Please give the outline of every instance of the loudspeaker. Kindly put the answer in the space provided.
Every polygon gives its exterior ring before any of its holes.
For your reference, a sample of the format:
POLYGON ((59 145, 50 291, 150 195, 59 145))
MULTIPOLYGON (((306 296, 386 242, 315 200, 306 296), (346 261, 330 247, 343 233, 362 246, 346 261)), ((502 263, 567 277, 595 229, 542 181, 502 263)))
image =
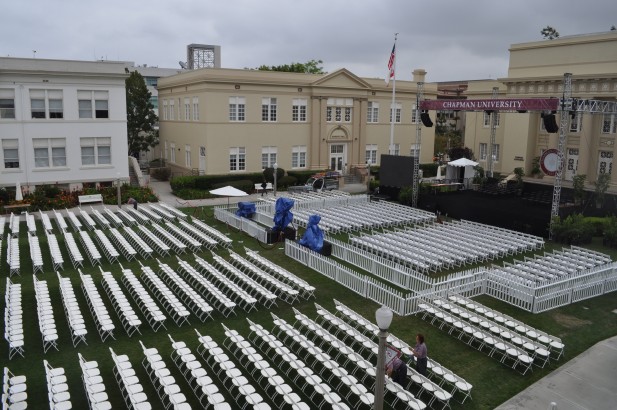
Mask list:
POLYGON ((284 230, 284 235, 283 235, 285 239, 294 240, 296 240, 296 229, 288 226, 284 230))
POLYGON ((332 244, 324 240, 322 249, 320 253, 321 254, 324 256, 331 256, 332 250, 332 244))
POLYGON ((543 120, 544 126, 547 132, 551 133, 555 133, 559 131, 559 128, 556 122, 556 119, 554 114, 546 114, 543 116, 543 120))
POLYGON ((426 127, 432 127, 433 125, 433 123, 428 113, 429 112, 423 112, 420 114, 420 118, 422 122, 422 124, 426 127))

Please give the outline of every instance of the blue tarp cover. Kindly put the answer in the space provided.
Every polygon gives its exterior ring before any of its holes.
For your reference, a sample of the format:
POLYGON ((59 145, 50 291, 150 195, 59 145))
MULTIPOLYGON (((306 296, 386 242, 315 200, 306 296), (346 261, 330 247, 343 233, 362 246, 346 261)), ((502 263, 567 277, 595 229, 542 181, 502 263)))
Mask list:
POLYGON ((236 215, 241 217, 250 218, 256 211, 255 204, 251 202, 239 202, 238 205, 238 210, 236 211, 236 215))
POLYGON ((318 252, 322 250, 323 246, 323 242, 324 236, 323 232, 318 225, 320 221, 321 217, 318 215, 311 215, 309 218, 307 227, 306 231, 303 236, 299 242, 302 245, 308 247, 312 250, 318 252))
POLYGON ((272 231, 282 231, 291 223, 293 219, 293 215, 290 211, 294 204, 294 201, 291 199, 283 197, 278 198, 275 204, 275 214, 273 219, 274 223, 274 228, 273 226, 272 231))

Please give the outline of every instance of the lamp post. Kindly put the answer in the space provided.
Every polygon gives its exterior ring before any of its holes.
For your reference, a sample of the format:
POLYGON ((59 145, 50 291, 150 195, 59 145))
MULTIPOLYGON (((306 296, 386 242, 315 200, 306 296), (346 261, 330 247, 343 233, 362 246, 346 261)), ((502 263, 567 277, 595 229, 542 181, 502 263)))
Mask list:
POLYGON ((371 194, 370 193, 370 189, 371 171, 371 161, 369 160, 367 160, 367 168, 368 172, 367 185, 367 193, 371 194))
POLYGON ((382 306, 375 313, 376 320, 379 330, 378 336, 379 338, 379 343, 376 368, 376 378, 375 393, 374 410, 383 410, 385 377, 385 364, 386 342, 388 335, 388 329, 391 323, 393 315, 392 311, 387 306, 382 306))
POLYGON ((117 173, 117 195, 118 207, 121 208, 121 192, 120 177, 120 173, 117 173))
POLYGON ((274 177, 273 194, 276 198, 277 190, 277 173, 278 165, 276 162, 273 166, 274 168, 273 179, 274 177))

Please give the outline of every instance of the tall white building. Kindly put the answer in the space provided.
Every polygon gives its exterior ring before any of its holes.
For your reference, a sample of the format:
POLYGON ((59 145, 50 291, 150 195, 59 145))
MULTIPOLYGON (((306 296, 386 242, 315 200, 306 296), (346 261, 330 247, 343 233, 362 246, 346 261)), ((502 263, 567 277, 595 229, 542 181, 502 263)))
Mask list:
POLYGON ((96 62, 2 57, 0 64, 0 186, 15 186, 17 182, 31 190, 37 185, 55 184, 68 189, 80 188, 84 182, 101 183, 129 179, 128 160, 125 80, 128 76, 125 62, 96 62))

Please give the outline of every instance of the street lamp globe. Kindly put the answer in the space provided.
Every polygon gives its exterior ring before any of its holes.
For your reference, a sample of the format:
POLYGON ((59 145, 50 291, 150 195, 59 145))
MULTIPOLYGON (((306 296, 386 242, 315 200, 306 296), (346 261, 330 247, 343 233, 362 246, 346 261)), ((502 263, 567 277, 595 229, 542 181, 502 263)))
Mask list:
POLYGON ((376 322, 380 330, 387 331, 391 324, 393 316, 393 312, 387 306, 382 306, 375 312, 376 322))

